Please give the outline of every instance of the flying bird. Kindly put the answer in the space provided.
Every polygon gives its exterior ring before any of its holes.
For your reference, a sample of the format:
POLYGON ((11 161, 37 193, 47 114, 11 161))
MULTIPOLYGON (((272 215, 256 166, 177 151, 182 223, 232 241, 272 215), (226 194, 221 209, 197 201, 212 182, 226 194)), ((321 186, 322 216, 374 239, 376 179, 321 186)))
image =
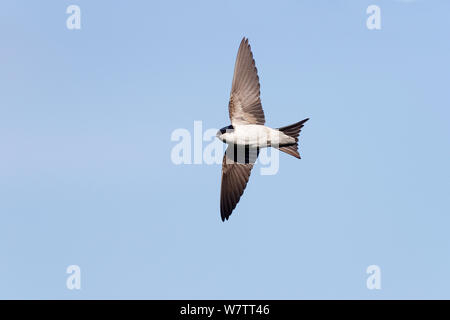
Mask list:
POLYGON ((260 99, 260 84, 256 66, 248 39, 244 37, 241 41, 236 60, 228 109, 231 125, 220 129, 216 135, 221 141, 228 144, 223 159, 220 204, 220 208, 222 221, 228 220, 243 193, 246 186, 252 169, 261 148, 268 147, 274 147, 299 159, 298 144, 298 136, 304 124, 309 118, 287 126, 276 129, 265 126, 265 118, 260 99))

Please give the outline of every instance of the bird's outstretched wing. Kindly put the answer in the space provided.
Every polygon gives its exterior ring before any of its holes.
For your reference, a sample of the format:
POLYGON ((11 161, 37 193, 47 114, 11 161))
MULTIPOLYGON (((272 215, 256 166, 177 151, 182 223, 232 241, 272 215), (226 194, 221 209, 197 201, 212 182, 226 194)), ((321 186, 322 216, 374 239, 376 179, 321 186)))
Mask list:
POLYGON ((259 79, 250 46, 247 39, 244 37, 241 42, 236 59, 229 104, 229 114, 232 125, 258 124, 262 126, 265 122, 265 118, 260 99, 260 88, 259 79))
POLYGON ((222 220, 228 219, 238 202, 246 187, 251 171, 259 153, 259 149, 253 149, 246 146, 229 145, 223 158, 220 207, 222 220))

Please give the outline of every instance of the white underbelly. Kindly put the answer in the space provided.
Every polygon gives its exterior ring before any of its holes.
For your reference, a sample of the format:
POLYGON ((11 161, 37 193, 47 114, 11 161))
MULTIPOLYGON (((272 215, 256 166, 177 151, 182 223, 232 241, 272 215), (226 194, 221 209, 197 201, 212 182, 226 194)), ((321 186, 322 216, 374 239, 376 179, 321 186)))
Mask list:
POLYGON ((277 130, 265 126, 259 125, 241 125, 235 127, 233 132, 227 135, 226 142, 241 145, 249 145, 253 147, 263 147, 276 146, 281 144, 285 144, 295 142, 294 139, 277 130))

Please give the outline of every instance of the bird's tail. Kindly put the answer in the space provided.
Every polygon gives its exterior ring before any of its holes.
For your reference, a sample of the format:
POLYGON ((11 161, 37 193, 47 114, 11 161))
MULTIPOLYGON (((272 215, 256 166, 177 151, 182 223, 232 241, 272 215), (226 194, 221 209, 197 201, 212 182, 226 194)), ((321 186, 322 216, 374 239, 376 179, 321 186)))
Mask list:
POLYGON ((305 122, 309 120, 309 118, 307 118, 301 121, 284 127, 278 128, 278 130, 291 137, 295 139, 295 143, 290 144, 286 145, 280 145, 278 148, 279 150, 291 155, 299 159, 301 158, 298 151, 298 137, 302 127, 303 127, 305 122))

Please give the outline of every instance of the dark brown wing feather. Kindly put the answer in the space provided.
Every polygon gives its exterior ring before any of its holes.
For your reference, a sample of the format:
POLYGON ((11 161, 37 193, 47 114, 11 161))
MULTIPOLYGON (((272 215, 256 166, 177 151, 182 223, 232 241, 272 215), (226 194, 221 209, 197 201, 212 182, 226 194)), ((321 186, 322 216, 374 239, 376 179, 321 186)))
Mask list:
POLYGON ((248 43, 248 39, 243 38, 240 45, 237 56, 235 66, 229 105, 229 112, 231 123, 234 125, 256 124, 263 125, 265 122, 265 118, 260 99, 260 89, 259 78, 257 72, 250 45, 248 43))
POLYGON ((245 160, 241 163, 233 150, 235 146, 229 145, 223 158, 222 171, 221 193, 220 206, 222 220, 228 219, 234 209, 239 201, 241 196, 243 193, 249 179, 253 165, 256 160, 258 153, 257 149, 253 156, 245 157, 245 160))

